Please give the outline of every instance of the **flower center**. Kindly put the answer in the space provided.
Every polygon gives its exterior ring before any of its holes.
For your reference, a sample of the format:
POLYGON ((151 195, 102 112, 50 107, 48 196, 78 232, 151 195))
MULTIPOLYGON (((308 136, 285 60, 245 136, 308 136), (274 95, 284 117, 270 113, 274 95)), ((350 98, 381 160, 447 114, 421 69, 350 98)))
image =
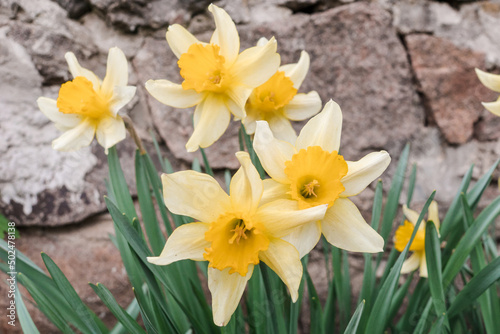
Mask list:
MULTIPOLYGON (((395 234, 395 248, 400 252, 402 252, 408 243, 410 239, 414 229, 414 225, 409 221, 405 220, 404 224, 398 227, 395 234)), ((417 232, 413 241, 409 249, 411 251, 425 251, 425 228, 420 228, 417 232)))
POLYGON ((83 76, 77 76, 71 81, 66 82, 61 86, 57 100, 57 106, 60 112, 68 114, 76 114, 87 117, 98 119, 111 114, 109 106, 109 101, 111 97, 95 91, 91 82, 83 76))
POLYGON ((289 103, 297 93, 297 89, 293 87, 293 83, 290 78, 286 77, 284 72, 278 71, 266 82, 260 86, 254 89, 247 102, 254 109, 265 112, 275 112, 289 103))
POLYGON ((209 266, 221 270, 230 267, 230 274, 236 272, 243 276, 247 274, 249 264, 259 264, 259 252, 267 249, 269 245, 269 238, 264 234, 265 230, 261 223, 255 222, 249 217, 245 217, 236 213, 225 213, 218 217, 216 221, 211 224, 210 228, 205 234, 205 239, 211 243, 210 247, 205 249, 204 258, 209 262, 209 266))
POLYGON ((345 189, 340 180, 347 174, 348 168, 347 164, 342 156, 335 151, 330 153, 317 146, 313 146, 301 150, 297 153, 293 155, 291 160, 285 162, 285 172, 290 182, 290 194, 292 198, 298 201, 299 208, 303 209, 323 204, 328 204, 330 208, 335 201, 345 189))
POLYGON ((230 80, 224 69, 225 58, 219 54, 220 46, 210 44, 206 45, 198 44, 192 44, 189 48, 187 52, 182 54, 178 62, 180 69, 180 74, 184 79, 182 86, 184 90, 193 89, 199 93, 204 91, 223 92, 230 83, 230 80))

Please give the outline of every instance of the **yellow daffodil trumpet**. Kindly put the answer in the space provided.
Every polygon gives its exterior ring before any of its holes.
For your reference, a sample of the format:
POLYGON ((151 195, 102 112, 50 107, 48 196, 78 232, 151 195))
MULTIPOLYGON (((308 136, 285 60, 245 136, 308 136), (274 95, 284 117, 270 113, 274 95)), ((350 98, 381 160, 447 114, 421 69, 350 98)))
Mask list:
POLYGON ((266 121, 257 121, 254 143, 254 148, 264 168, 272 178, 264 181, 264 202, 280 199, 295 200, 300 208, 308 208, 327 204, 328 209, 324 218, 299 227, 284 239, 296 246, 302 256, 308 253, 317 243, 322 233, 332 245, 349 251, 364 252, 383 252, 384 239, 368 225, 355 205, 348 198, 359 193, 384 172, 390 162, 390 155, 385 151, 371 153, 356 162, 345 161, 344 157, 338 153, 340 144, 340 137, 342 122, 342 114, 339 106, 330 100, 319 114, 308 121, 293 144, 276 138, 266 121))
POLYGON ((239 36, 234 23, 229 16, 223 9, 211 4, 208 9, 214 16, 216 28, 209 43, 203 43, 178 24, 170 26, 166 34, 168 44, 178 59, 180 74, 184 80, 181 84, 176 84, 167 80, 149 80, 146 84, 146 88, 151 95, 162 103, 177 108, 187 108, 196 106, 194 114, 194 131, 186 145, 187 152, 194 152, 200 147, 204 148, 213 144, 225 131, 229 124, 231 114, 238 119, 246 118, 245 104, 253 89, 267 81, 278 69, 280 58, 276 51, 276 40, 272 39, 262 46, 258 46, 247 49, 240 53, 240 45, 239 36))
POLYGON ((291 231, 305 223, 322 219, 326 210, 326 204, 301 210, 295 201, 284 199, 262 205, 263 183, 256 169, 252 164, 248 153, 238 152, 236 156, 242 166, 231 179, 229 196, 211 176, 193 171, 184 171, 171 174, 163 174, 162 178, 165 203, 170 212, 191 217, 198 221, 178 227, 168 239, 162 253, 157 257, 149 257, 147 261, 159 265, 167 265, 176 261, 187 259, 209 262, 208 275, 208 285, 212 295, 213 320, 217 326, 224 326, 228 323, 240 300, 246 285, 252 274, 255 265, 262 261, 268 265, 283 281, 288 287, 293 301, 297 300, 302 271, 299 254, 293 245, 281 239, 291 231))
POLYGON ((133 99, 137 87, 127 86, 128 80, 128 64, 125 56, 119 48, 115 47, 109 50, 106 75, 102 81, 91 71, 80 66, 74 54, 69 52, 65 55, 73 80, 66 82, 61 86, 57 100, 44 97, 40 97, 37 101, 39 108, 50 120, 54 122, 56 127, 64 133, 52 143, 54 149, 62 151, 76 150, 91 144, 95 134, 100 145, 104 147, 107 155, 108 149, 124 139, 126 135, 125 126, 122 118, 118 115, 118 111, 133 99))

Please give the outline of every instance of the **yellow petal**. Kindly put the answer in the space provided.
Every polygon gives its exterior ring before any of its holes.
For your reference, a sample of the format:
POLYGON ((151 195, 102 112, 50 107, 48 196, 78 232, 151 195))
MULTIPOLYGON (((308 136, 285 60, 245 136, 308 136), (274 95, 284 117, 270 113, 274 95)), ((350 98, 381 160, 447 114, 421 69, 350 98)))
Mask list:
POLYGON ((290 195, 288 193, 290 190, 290 186, 286 184, 279 183, 272 179, 264 179, 263 182, 264 189, 263 194, 260 201, 260 206, 276 200, 281 199, 290 199, 290 195))
POLYGON ((288 178, 284 172, 285 166, 285 162, 292 159, 292 157, 295 152, 294 147, 289 143, 275 138, 266 121, 258 121, 257 123, 253 145, 255 151, 258 156, 263 167, 270 176, 275 180, 282 183, 289 183, 288 178))
MULTIPOLYGON (((419 214, 419 213, 415 211, 408 208, 406 204, 404 204, 402 208, 404 216, 415 226, 418 220, 419 214)), ((420 229, 424 227, 424 224, 421 224, 419 228, 421 228, 420 229)))
POLYGON ((256 122, 260 120, 261 120, 261 114, 259 110, 257 110, 250 105, 246 105, 245 107, 246 113, 246 117, 241 120, 245 128, 247 134, 250 135, 254 134, 256 130, 256 122))
POLYGON ((198 221, 209 223, 214 221, 230 207, 230 202, 229 197, 222 189, 216 180, 209 175, 192 171, 183 171, 170 174, 162 174, 163 192, 165 204, 170 211, 176 214, 188 216, 193 218, 198 221))
POLYGON ((422 252, 422 254, 420 257, 420 276, 423 277, 428 277, 428 272, 426 258, 426 253, 424 252, 422 252))
POLYGON ((239 86, 235 85, 226 91, 227 96, 230 98, 226 100, 228 106, 230 110, 235 117, 239 119, 245 119, 246 117, 245 104, 252 91, 252 90, 244 86, 239 86))
POLYGON ((189 223, 177 227, 168 239, 163 250, 158 257, 147 257, 148 262, 158 265, 167 265, 174 262, 182 260, 189 259, 196 261, 204 261, 203 253, 205 252, 205 248, 210 247, 210 243, 205 240, 205 234, 208 230, 210 225, 203 223, 189 223))
POLYGON ((289 64, 281 66, 278 70, 285 72, 285 75, 291 79, 294 84, 294 88, 298 89, 301 85, 304 79, 308 72, 310 64, 310 57, 306 51, 302 51, 298 63, 294 64, 289 64))
POLYGON ((199 42, 197 38, 184 28, 178 24, 173 25, 169 26, 166 35, 166 39, 172 51, 178 59, 184 53, 186 53, 192 44, 201 44, 205 45, 206 43, 199 42))
POLYGON ((177 108, 188 108, 197 105, 202 101, 204 94, 198 93, 193 89, 184 90, 180 84, 176 84, 166 80, 148 80, 145 85, 148 92, 161 103, 177 108))
POLYGON ((115 86, 126 86, 128 82, 128 65, 126 57, 123 52, 123 51, 116 47, 114 47, 109 50, 107 62, 106 74, 104 78, 102 83, 101 90, 104 94, 112 94, 115 86))
POLYGON ((65 56, 69 69, 70 73, 72 74, 73 78, 80 76, 84 77, 91 82, 95 91, 98 91, 100 87, 101 81, 93 72, 80 66, 76 57, 72 52, 66 52, 65 56))
POLYGON ((493 91, 500 92, 500 75, 488 73, 476 68, 475 70, 478 77, 482 84, 493 91))
POLYGON ((89 146, 93 139, 95 131, 95 123, 91 122, 89 118, 86 118, 73 128, 68 130, 62 134, 59 138, 55 139, 52 143, 52 147, 56 150, 63 151, 68 151, 77 150, 85 146, 89 146))
POLYGON ((254 265, 250 263, 248 270, 247 275, 243 277, 238 273, 229 274, 229 268, 222 271, 208 267, 208 286, 212 296, 212 307, 214 323, 218 326, 226 326, 238 305, 246 286, 247 282, 252 276, 254 265))
POLYGON ((116 116, 120 109, 130 102, 134 98, 136 91, 136 86, 115 86, 113 90, 113 95, 109 103, 109 107, 112 113, 116 116))
POLYGON ((341 195, 341 197, 347 197, 357 195, 384 172, 388 166, 391 160, 389 154, 385 151, 371 153, 356 162, 347 162, 348 166, 348 173, 341 181, 345 188, 345 190, 341 195))
POLYGON ((260 259, 268 265, 281 279, 288 287, 293 303, 298 299, 298 291, 302 275, 302 264, 297 250, 292 244, 277 238, 273 238, 270 242, 268 250, 260 252, 260 259))
POLYGON ((490 102, 486 103, 487 102, 482 102, 483 107, 492 113, 498 116, 500 116, 500 99, 498 99, 498 100, 494 102, 490 102))
POLYGON ((108 117, 103 119, 98 123, 96 131, 96 137, 99 144, 105 148, 105 153, 107 154, 109 148, 115 145, 126 137, 126 131, 125 126, 123 120, 120 116, 115 117, 108 117))
POLYGON ((306 94, 302 93, 295 95, 293 99, 284 107, 284 113, 287 118, 294 121, 299 121, 304 120, 313 116, 318 113, 321 109, 321 99, 316 91, 312 91, 306 94))
POLYGON ((290 122, 286 117, 277 114, 269 117, 268 122, 270 128, 274 135, 276 139, 285 141, 294 144, 296 140, 297 136, 295 130, 292 126, 290 122))
POLYGON ((420 252, 414 252, 409 258, 404 261, 402 266, 401 271, 402 274, 409 273, 415 270, 419 267, 421 257, 420 252))
POLYGON ((216 28, 209 43, 219 45, 220 49, 220 53, 225 59, 228 66, 232 65, 238 55, 240 47, 240 42, 238 33, 234 23, 226 11, 210 3, 208 10, 213 14, 215 22, 216 28))
POLYGON ((37 101, 38 106, 42 113, 50 120, 55 123, 56 127, 62 131, 68 130, 78 125, 81 121, 81 116, 74 114, 69 114, 61 113, 57 107, 57 102, 56 100, 44 97, 39 97, 37 101))
POLYGON ((428 220, 433 221, 434 224, 439 235, 440 222, 438 209, 438 205, 436 201, 432 201, 429 207, 428 212, 429 212, 428 216, 428 220))
POLYGON ((230 111, 225 103, 224 98, 217 94, 207 94, 206 98, 196 107, 194 115, 194 131, 186 145, 187 152, 194 152, 200 147, 205 148, 213 144, 216 140, 220 138, 227 128, 230 120, 230 111))
POLYGON ((280 61, 280 57, 276 52, 276 42, 273 37, 266 45, 253 47, 246 49, 240 54, 232 67, 231 71, 235 78, 237 80, 242 84, 252 88, 259 86, 266 82, 271 76, 275 74, 278 69, 280 61))
POLYGON ((240 168, 231 179, 230 188, 230 197, 233 209, 237 212, 246 213, 254 213, 259 205, 263 190, 262 181, 257 170, 251 162, 249 154, 245 152, 237 152, 236 156, 242 166, 240 168))
POLYGON ((312 222, 303 225, 295 229, 289 234, 281 238, 294 246, 298 251, 301 258, 310 252, 316 245, 319 241, 322 233, 321 226, 319 222, 312 222))
POLYGON ((338 198, 334 203, 332 207, 327 210, 325 217, 322 221, 322 230, 323 234, 329 243, 339 248, 355 252, 361 252, 374 253, 383 251, 384 239, 369 225, 365 221, 355 204, 348 199, 344 198, 338 198))
POLYGON ((342 124, 342 113, 338 104, 331 100, 330 100, 319 114, 308 121, 301 131, 297 139, 296 146, 297 150, 305 149, 309 146, 319 146, 324 150, 330 152, 339 150, 342 124))
POLYGON ((256 220, 262 222, 265 226, 269 234, 274 237, 280 238, 292 232, 295 228, 307 223, 317 221, 323 219, 328 205, 320 205, 302 210, 299 209, 297 201, 281 199, 269 203, 260 207, 259 208, 256 215, 256 220))

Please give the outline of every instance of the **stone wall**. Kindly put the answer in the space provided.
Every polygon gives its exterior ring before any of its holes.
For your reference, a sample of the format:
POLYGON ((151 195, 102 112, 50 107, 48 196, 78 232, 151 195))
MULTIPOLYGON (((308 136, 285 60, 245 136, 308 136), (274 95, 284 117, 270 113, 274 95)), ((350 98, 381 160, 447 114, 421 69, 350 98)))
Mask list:
MULTIPOLYGON (((143 139, 152 154, 151 133, 160 141, 161 148, 176 169, 187 169, 198 154, 186 153, 184 146, 192 131, 191 112, 164 106, 148 95, 144 88, 145 80, 166 78, 180 82, 176 61, 165 40, 166 27, 174 23, 182 24, 204 41, 208 39, 214 27, 212 18, 206 10, 210 1, 152 0, 0 0, 0 146, 0 211, 17 224, 21 235, 17 246, 42 267, 39 251, 44 251, 56 260, 87 302, 106 317, 105 309, 86 282, 104 282, 125 306, 132 295, 117 252, 106 236, 113 231, 103 201, 107 162, 101 147, 95 145, 70 154, 53 151, 50 143, 59 133, 38 109, 35 101, 40 96, 56 97, 60 84, 69 79, 64 53, 72 50, 84 66, 103 76, 108 49, 113 46, 119 46, 129 59, 130 83, 138 87, 138 92, 127 112, 135 122, 143 139)), ((301 91, 317 90, 324 102, 331 98, 341 105, 344 117, 342 150, 347 159, 354 160, 373 150, 387 149, 395 161, 406 142, 412 143, 411 160, 417 165, 418 177, 414 200, 418 205, 436 188, 437 199, 444 208, 451 201, 462 177, 471 164, 475 164, 474 178, 480 177, 500 155, 500 119, 484 111, 479 101, 493 101, 497 96, 482 86, 474 73, 474 67, 499 73, 500 63, 500 2, 404 0, 353 1, 349 0, 228 0, 213 2, 228 11, 238 25, 242 47, 252 47, 261 36, 276 37, 283 64, 297 61, 302 49, 311 55, 311 68, 301 91)), ((238 123, 234 122, 220 141, 206 150, 208 157, 218 174, 238 166, 233 154, 237 149, 238 123)), ((133 191, 133 142, 129 138, 118 147, 130 186, 133 191)), ((373 191, 368 189, 357 200, 368 219, 373 191)), ((43 322, 43 316, 28 304, 38 324, 43 322)), ((488 191, 489 199, 498 196, 495 183, 488 191)), ((389 180, 395 169, 394 162, 382 179, 389 180)), ((49 332, 54 328, 44 324, 41 332, 49 332)), ((1 319, 2 329, 7 329, 5 319, 1 319)), ((0 284, 0 296, 5 287, 0 284)))

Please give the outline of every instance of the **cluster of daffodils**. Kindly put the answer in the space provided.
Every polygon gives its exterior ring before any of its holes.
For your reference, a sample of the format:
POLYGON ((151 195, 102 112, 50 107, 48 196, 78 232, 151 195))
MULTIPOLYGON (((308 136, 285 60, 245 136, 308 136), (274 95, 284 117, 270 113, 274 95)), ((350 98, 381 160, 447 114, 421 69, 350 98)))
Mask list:
MULTIPOLYGON (((165 79, 146 81, 145 86, 148 92, 161 103, 178 108, 194 107, 194 130, 186 145, 189 152, 212 145, 225 132, 232 117, 241 122, 248 134, 254 136, 253 148, 269 178, 262 180, 248 153, 237 151, 236 156, 242 166, 231 179, 229 195, 212 176, 194 171, 183 171, 162 176, 165 206, 173 213, 194 218, 192 222, 178 227, 169 237, 161 254, 147 259, 151 264, 166 265, 181 260, 208 261, 208 284, 212 297, 213 319, 218 326, 226 325, 237 307, 255 267, 262 261, 277 274, 288 288, 293 301, 297 300, 303 269, 300 260, 314 248, 322 236, 332 245, 349 251, 374 253, 383 251, 384 239, 368 225, 356 206, 349 198, 358 194, 385 171, 391 160, 389 154, 384 151, 370 153, 358 161, 349 161, 339 154, 343 112, 331 99, 320 112, 322 104, 317 92, 297 93, 309 69, 310 57, 304 50, 297 63, 280 66, 276 40, 261 38, 255 46, 240 52, 240 43, 235 24, 223 9, 211 4, 208 9, 214 16, 216 28, 209 42, 202 42, 178 24, 169 27, 165 38, 178 60, 182 82, 178 84, 165 79), (311 118, 297 135, 290 122, 311 118)), ((67 53, 66 57, 73 80, 62 84, 57 100, 42 97, 38 99, 39 108, 64 133, 52 143, 55 149, 65 151, 89 145, 95 136, 106 151, 125 137, 125 123, 118 111, 133 99, 136 87, 128 86, 128 66, 125 55, 116 47, 109 51, 106 75, 102 81, 92 72, 80 66, 73 53, 67 53)), ((420 276, 427 277, 425 254, 425 222, 422 222, 409 249, 413 253, 403 264, 402 272, 406 273, 420 268, 420 276)), ((404 206, 403 211, 407 219, 397 230, 394 238, 396 250, 402 251, 408 243, 418 219, 418 213, 404 206)), ((500 92, 500 76, 476 70, 480 80, 490 89, 500 92)), ((432 202, 428 218, 439 228, 438 205, 432 202)), ((493 113, 500 115, 500 99, 483 105, 493 113)))

